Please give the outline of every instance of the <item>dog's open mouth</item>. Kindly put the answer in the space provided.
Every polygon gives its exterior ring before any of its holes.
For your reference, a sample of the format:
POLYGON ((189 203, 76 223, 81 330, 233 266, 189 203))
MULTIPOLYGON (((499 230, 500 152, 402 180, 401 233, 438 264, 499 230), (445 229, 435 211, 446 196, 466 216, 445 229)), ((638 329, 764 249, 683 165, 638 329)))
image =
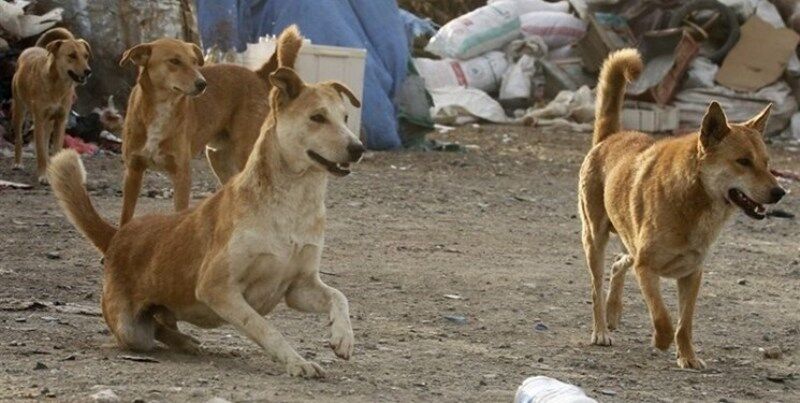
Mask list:
POLYGON ((326 159, 314 151, 308 150, 307 153, 311 159, 323 166, 331 173, 334 175, 342 177, 347 175, 351 173, 349 167, 349 163, 335 163, 326 159))
POLYGON ((766 216, 766 210, 764 206, 748 197, 745 193, 735 188, 729 190, 728 195, 729 200, 740 208, 748 216, 755 219, 764 219, 766 216))
POLYGON ((68 74, 72 80, 80 84, 84 84, 86 82, 86 78, 85 76, 83 77, 78 76, 77 74, 71 71, 68 71, 68 74))

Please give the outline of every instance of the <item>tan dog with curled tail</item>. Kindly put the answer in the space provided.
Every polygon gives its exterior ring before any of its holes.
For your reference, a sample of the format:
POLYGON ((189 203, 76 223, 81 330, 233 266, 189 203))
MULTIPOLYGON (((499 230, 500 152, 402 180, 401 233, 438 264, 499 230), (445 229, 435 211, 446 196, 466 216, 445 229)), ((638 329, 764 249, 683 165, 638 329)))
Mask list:
POLYGON ((760 220, 766 216, 763 204, 778 202, 785 193, 769 170, 769 159, 763 137, 771 105, 746 122, 730 124, 718 102, 711 102, 697 133, 658 140, 643 133, 623 130, 619 124, 626 82, 637 78, 642 69, 642 61, 636 49, 624 49, 611 54, 601 69, 592 148, 581 166, 579 186, 579 210, 583 226, 583 246, 591 276, 593 311, 592 344, 612 345, 611 331, 619 326, 622 308, 621 296, 626 270, 633 267, 653 323, 653 346, 666 351, 674 339, 677 346, 677 364, 683 368, 701 368, 706 364, 696 355, 692 342, 693 315, 702 277, 703 261, 725 222, 738 209, 750 217, 760 220), (607 300, 603 294, 604 272, 604 250, 612 232, 618 234, 627 252, 613 264, 610 288, 607 300), (676 331, 661 297, 659 281, 663 277, 677 279, 680 312, 676 331))

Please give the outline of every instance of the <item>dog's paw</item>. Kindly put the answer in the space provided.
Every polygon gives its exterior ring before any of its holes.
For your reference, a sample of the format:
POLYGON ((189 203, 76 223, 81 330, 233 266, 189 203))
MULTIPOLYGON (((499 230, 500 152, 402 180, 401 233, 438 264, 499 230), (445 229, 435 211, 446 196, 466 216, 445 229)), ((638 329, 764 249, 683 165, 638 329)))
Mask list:
POLYGON ((329 345, 338 357, 348 361, 352 354, 354 346, 354 336, 351 328, 349 324, 338 325, 334 324, 331 328, 331 337, 329 345))
POLYGON ((18 164, 16 163, 12 165, 12 170, 14 171, 18 171, 23 169, 23 165, 20 163, 18 164))
POLYGON ((290 362, 286 365, 287 373, 292 377, 315 378, 322 378, 326 376, 325 372, 319 365, 313 362, 300 359, 296 361, 290 362))
POLYGON ((704 361, 696 357, 687 358, 679 357, 677 359, 677 364, 680 368, 689 369, 703 369, 707 367, 704 361))
POLYGON ((671 333, 655 331, 652 338, 652 346, 660 350, 665 351, 669 348, 673 340, 673 337, 671 333))
POLYGON ((613 342, 612 343, 612 338, 608 330, 603 329, 599 331, 593 331, 591 339, 592 344, 602 346, 611 346, 613 342))
POLYGON ((49 183, 47 178, 46 175, 40 175, 38 178, 38 183, 41 185, 48 185, 49 183))
POLYGON ((200 355, 203 353, 203 349, 199 341, 187 335, 187 339, 179 345, 174 347, 179 351, 185 354, 194 355, 200 355))

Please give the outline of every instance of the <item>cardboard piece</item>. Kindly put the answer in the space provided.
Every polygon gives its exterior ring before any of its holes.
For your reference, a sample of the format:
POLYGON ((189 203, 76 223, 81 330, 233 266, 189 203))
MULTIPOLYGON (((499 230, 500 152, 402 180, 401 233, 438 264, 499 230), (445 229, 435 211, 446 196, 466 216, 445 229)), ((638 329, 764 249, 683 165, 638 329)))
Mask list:
POLYGON ((740 91, 755 91, 777 81, 783 73, 790 57, 800 41, 800 35, 788 28, 776 28, 754 14, 741 28, 741 36, 739 41, 728 54, 716 75, 715 80, 722 85, 740 91))

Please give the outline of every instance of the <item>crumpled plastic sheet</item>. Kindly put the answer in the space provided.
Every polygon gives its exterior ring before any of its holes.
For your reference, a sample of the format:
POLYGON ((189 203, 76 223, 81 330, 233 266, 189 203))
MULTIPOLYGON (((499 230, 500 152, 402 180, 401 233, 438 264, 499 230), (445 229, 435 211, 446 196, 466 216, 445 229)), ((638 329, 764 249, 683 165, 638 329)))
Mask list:
POLYGON ((527 125, 543 127, 549 127, 556 126, 569 128, 573 130, 585 132, 592 131, 595 111, 595 101, 593 91, 587 86, 582 86, 576 91, 561 91, 548 105, 543 108, 531 108, 517 121, 523 124, 527 125))

